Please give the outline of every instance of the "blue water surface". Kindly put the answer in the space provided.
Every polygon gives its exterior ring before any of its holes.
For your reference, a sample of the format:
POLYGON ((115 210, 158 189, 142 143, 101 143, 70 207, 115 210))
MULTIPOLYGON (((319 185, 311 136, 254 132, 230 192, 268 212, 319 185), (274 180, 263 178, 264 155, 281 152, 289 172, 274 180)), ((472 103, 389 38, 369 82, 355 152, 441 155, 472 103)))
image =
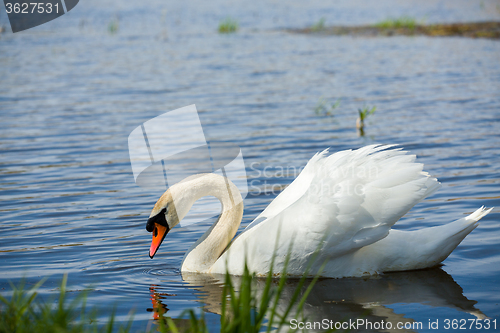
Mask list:
MULTIPOLYGON (((204 311, 212 332, 220 326, 221 280, 183 277, 179 270, 183 254, 216 218, 171 231, 153 261, 148 256, 151 235, 145 231, 145 222, 160 193, 135 185, 128 153, 128 134, 139 125, 167 111, 196 103, 206 138, 212 142, 233 142, 242 148, 249 188, 241 230, 257 216, 317 151, 330 147, 332 152, 377 143, 398 144, 412 152, 443 185, 439 191, 415 207, 395 227, 410 230, 452 222, 483 206, 500 207, 500 41, 462 38, 313 36, 288 33, 284 29, 310 26, 324 17, 327 25, 369 24, 391 17, 409 15, 425 23, 500 20, 500 9, 496 1, 360 1, 209 1, 163 1, 135 2, 82 0, 68 15, 36 28, 12 35, 5 12, 0 12, 0 23, 8 29, 0 38, 0 293, 9 295, 9 280, 17 284, 24 276, 29 286, 48 276, 39 293, 46 299, 57 293, 62 274, 68 273, 71 296, 89 287, 88 306, 99 307, 99 321, 104 323, 115 308, 118 322, 127 323, 131 310, 134 314, 134 331, 155 326, 153 306, 163 305, 171 318, 178 318, 185 309, 204 311), (365 137, 359 135, 355 127, 358 108, 377 106, 376 113, 367 120, 365 137), (228 16, 239 21, 240 29, 236 34, 218 35, 217 24, 228 16), (314 111, 321 98, 341 105, 329 116, 314 111)), ((500 327, 500 209, 495 208, 445 261, 443 267, 425 271, 397 273, 362 279, 320 280, 304 307, 314 321, 364 318, 373 322, 420 322, 424 325, 398 331, 436 332, 428 324, 438 320, 442 332, 445 320, 491 319, 500 327)), ((358 331, 388 331, 362 328, 358 331)), ((470 331, 495 331, 475 328, 470 331)))

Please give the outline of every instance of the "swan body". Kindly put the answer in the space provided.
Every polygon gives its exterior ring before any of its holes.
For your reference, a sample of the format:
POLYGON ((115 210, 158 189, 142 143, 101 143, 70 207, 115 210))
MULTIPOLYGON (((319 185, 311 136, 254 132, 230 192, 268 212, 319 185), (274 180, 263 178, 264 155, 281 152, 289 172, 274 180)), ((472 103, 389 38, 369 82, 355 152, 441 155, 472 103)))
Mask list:
POLYGON ((385 272, 420 269, 435 266, 445 259, 477 225, 477 221, 490 212, 482 207, 466 217, 445 225, 413 231, 392 230, 392 226, 417 203, 433 193, 440 187, 440 183, 423 170, 423 165, 415 162, 415 156, 408 154, 400 148, 394 149, 387 145, 372 145, 355 150, 342 151, 329 155, 327 150, 314 155, 297 178, 271 202, 269 206, 239 235, 231 242, 240 224, 243 213, 243 201, 237 187, 227 178, 214 174, 203 174, 192 176, 172 186, 160 197, 149 218, 147 229, 153 232, 153 240, 150 250, 150 258, 154 256, 167 232, 181 221, 195 201, 204 196, 215 196, 221 201, 222 211, 217 221, 186 253, 181 268, 183 272, 242 275, 245 263, 250 271, 260 275, 268 274, 274 257, 274 272, 282 272, 289 254, 287 273, 292 276, 302 276, 309 266, 308 274, 335 278, 371 275, 385 272))

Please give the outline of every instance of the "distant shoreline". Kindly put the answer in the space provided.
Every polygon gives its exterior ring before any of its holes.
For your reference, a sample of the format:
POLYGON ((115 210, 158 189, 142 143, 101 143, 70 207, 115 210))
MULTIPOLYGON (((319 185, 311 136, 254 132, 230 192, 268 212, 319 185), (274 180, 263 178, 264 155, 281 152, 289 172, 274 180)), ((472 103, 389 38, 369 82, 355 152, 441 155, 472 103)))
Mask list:
POLYGON ((289 32, 296 33, 322 35, 339 35, 362 36, 372 37, 381 36, 430 36, 434 37, 451 36, 455 36, 471 38, 477 38, 500 39, 500 22, 495 22, 492 21, 488 22, 455 23, 449 24, 431 24, 427 25, 421 24, 417 24, 413 27, 381 27, 376 25, 354 26, 311 27, 300 29, 288 29, 289 32))

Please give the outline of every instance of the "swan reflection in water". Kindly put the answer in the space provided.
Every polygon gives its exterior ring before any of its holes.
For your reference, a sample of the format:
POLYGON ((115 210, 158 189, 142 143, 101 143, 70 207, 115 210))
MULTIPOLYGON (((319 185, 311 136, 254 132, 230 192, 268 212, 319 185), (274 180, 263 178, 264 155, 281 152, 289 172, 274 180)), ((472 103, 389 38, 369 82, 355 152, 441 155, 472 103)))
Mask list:
MULTIPOLYGON (((426 306, 448 308, 467 313, 481 319, 488 317, 475 307, 476 301, 467 299, 463 294, 463 289, 455 282, 451 276, 439 267, 430 269, 415 271, 397 272, 363 278, 323 279, 318 280, 308 297, 303 308, 304 316, 308 322, 320 322, 324 319, 334 322, 342 322, 351 319, 355 320, 360 318, 372 323, 384 321, 392 323, 393 330, 396 330, 397 323, 412 323, 416 320, 406 317, 405 313, 397 313, 391 308, 391 304, 421 304, 426 306)), ((200 274, 183 272, 182 277, 189 287, 197 291, 198 301, 203 304, 204 311, 220 315, 224 276, 214 276, 207 274, 200 274)), ((168 294, 158 292, 159 286, 151 286, 151 291, 155 319, 160 317, 158 312, 167 313, 168 294)), ((288 305, 298 284, 299 279, 288 279, 278 306, 278 313, 283 313, 288 305)), ((266 280, 262 278, 255 278, 253 286, 258 302, 265 285, 266 280)), ((237 276, 230 276, 236 289, 241 283, 241 278, 237 276)), ((305 293, 308 283, 302 287, 301 293, 305 293)), ((182 325, 185 320, 173 320, 182 325)), ((427 318, 422 327, 427 328, 427 318)), ((287 322, 295 318, 290 316, 287 322)), ((400 328, 397 332, 406 332, 400 328)), ((439 318, 428 318, 432 321, 439 318)), ((388 332, 392 330, 383 330, 388 332)))

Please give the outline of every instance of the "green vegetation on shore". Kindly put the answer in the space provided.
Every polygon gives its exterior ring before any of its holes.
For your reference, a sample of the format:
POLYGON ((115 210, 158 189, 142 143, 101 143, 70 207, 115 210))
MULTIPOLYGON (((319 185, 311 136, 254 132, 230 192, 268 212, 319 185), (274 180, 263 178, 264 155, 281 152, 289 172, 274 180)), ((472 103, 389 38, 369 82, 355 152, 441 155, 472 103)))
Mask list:
POLYGON ((325 18, 323 17, 311 27, 312 32, 313 31, 320 31, 324 29, 325 27, 325 18))
POLYGON ((354 26, 331 26, 329 27, 323 26, 319 30, 316 24, 308 28, 302 29, 291 29, 290 32, 303 33, 315 33, 327 35, 373 36, 393 36, 397 35, 410 36, 414 36, 419 35, 435 37, 450 36, 473 38, 479 38, 500 39, 500 22, 480 22, 462 23, 440 24, 426 24, 418 23, 416 19, 405 16, 394 19, 388 19, 372 25, 354 26))
POLYGON ((340 105, 341 99, 339 98, 334 102, 333 103, 326 99, 322 97, 321 97, 318 102, 314 110, 317 115, 333 116, 334 114, 335 109, 337 109, 340 105))
POLYGON ((376 27, 384 29, 397 29, 402 28, 413 29, 417 26, 417 22, 414 18, 406 16, 403 16, 399 18, 392 18, 384 20, 374 25, 376 27))
POLYGON ((239 27, 239 25, 237 21, 229 17, 228 17, 219 23, 218 30, 219 33, 233 33, 237 31, 239 27))
MULTIPOLYGON (((290 317, 297 318, 301 317, 303 305, 318 277, 311 280, 306 279, 309 269, 298 281, 297 286, 285 310, 278 310, 278 304, 283 295, 284 288, 287 283, 287 265, 290 260, 287 256, 284 271, 277 275, 273 274, 273 262, 270 272, 265 278, 265 284, 258 296, 254 283, 257 277, 249 271, 245 264, 244 274, 239 278, 240 284, 236 289, 230 275, 226 274, 224 284, 222 288, 221 309, 221 332, 253 332, 270 331, 282 328, 288 329, 288 321, 290 317)), ((57 302, 53 300, 45 301, 37 297, 37 289, 43 284, 44 279, 27 291, 22 281, 17 287, 12 285, 11 298, 0 296, 0 333, 14 332, 18 333, 49 332, 66 333, 129 332, 132 324, 132 316, 126 326, 117 326, 113 315, 109 318, 108 322, 100 326, 97 323, 97 309, 86 311, 86 292, 82 293, 68 303, 66 296, 67 275, 64 275, 60 286, 60 290, 57 302)), ((154 311, 158 314, 157 326, 146 332, 187 332, 191 333, 208 332, 208 328, 203 314, 198 317, 193 310, 185 311, 187 317, 182 326, 178 327, 172 318, 164 316, 165 312, 159 305, 154 311)))
POLYGON ((374 114, 376 110, 376 105, 371 108, 370 108, 366 106, 361 109, 358 109, 358 117, 356 123, 356 127, 359 131, 359 136, 364 136, 365 134, 364 129, 365 125, 365 121, 370 115, 374 114))
POLYGON ((118 16, 114 16, 110 21, 108 24, 108 32, 111 34, 115 34, 118 32, 119 28, 119 18, 118 16))
MULTIPOLYGON (((39 282, 29 290, 25 290, 25 284, 23 280, 18 286, 11 285, 12 288, 10 300, 0 295, 0 333, 23 333, 46 332, 69 333, 111 332, 116 331, 114 320, 114 315, 110 318, 107 324, 99 328, 96 323, 96 311, 87 312, 86 307, 86 293, 84 292, 79 295, 72 301, 68 303, 66 295, 66 291, 67 275, 64 275, 60 287, 59 295, 56 302, 52 299, 43 301, 38 298, 37 289, 43 284, 44 280, 39 282)), ((128 332, 129 327, 119 327, 119 332, 128 332)))

